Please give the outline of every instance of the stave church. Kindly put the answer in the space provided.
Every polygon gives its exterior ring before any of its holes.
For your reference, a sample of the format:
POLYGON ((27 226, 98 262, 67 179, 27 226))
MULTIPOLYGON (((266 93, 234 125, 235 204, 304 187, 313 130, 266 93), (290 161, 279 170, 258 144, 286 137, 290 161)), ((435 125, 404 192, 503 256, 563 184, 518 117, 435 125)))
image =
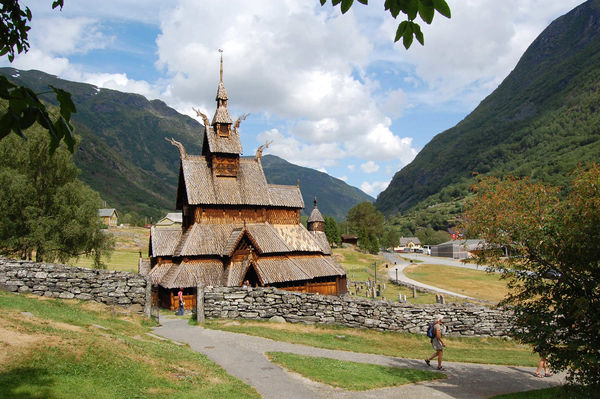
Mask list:
POLYGON ((217 108, 211 123, 206 115, 196 111, 204 122, 202 155, 187 154, 183 145, 172 139, 167 140, 178 148, 180 156, 178 188, 176 195, 176 209, 182 212, 182 225, 174 228, 151 228, 149 248, 150 263, 148 272, 153 285, 153 304, 172 309, 178 307, 177 296, 178 288, 183 288, 187 308, 194 308, 196 287, 200 284, 207 286, 235 286, 276 287, 280 289, 334 295, 346 293, 346 272, 333 258, 331 249, 324 232, 325 223, 315 201, 306 228, 300 222, 300 212, 305 206, 299 186, 276 185, 267 183, 261 164, 263 146, 259 147, 254 156, 243 156, 239 129, 244 115, 233 123, 227 107, 228 97, 223 80, 223 60, 221 55, 220 77, 216 97, 217 108))

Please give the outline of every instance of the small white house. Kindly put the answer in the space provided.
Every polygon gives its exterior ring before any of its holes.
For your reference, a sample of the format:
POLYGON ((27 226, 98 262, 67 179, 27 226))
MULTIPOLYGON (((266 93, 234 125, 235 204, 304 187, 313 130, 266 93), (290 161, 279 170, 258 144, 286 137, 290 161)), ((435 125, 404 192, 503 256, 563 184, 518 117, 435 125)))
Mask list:
POLYGON ((157 222, 156 225, 158 227, 172 227, 181 226, 182 224, 182 213, 180 212, 172 212, 174 213, 169 213, 164 217, 157 222))

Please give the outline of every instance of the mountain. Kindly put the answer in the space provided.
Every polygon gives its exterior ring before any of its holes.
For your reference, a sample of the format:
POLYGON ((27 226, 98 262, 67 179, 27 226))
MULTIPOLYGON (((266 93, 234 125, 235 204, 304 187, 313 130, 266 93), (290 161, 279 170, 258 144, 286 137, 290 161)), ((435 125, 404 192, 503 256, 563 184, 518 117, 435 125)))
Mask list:
POLYGON ((379 195, 375 203, 377 208, 388 215, 413 208, 461 199, 466 195, 474 174, 527 176, 561 186, 566 182, 568 174, 581 162, 598 161, 600 146, 600 0, 589 0, 551 23, 528 48, 514 69, 493 93, 483 100, 475 110, 456 126, 439 134, 427 144, 411 163, 396 173, 387 189, 379 195))
MULTIPOLYGON (((174 208, 179 167, 179 151, 165 140, 165 136, 182 142, 189 154, 201 154, 204 126, 193 118, 180 114, 160 100, 149 101, 141 95, 100 88, 92 85, 64 80, 40 71, 22 71, 11 68, 0 68, 1 73, 17 84, 29 87, 37 93, 48 92, 48 84, 70 91, 78 112, 71 116, 76 135, 80 137, 80 143, 74 157, 75 164, 81 169, 80 179, 99 192, 109 206, 117 208, 121 215, 133 211, 144 216, 160 217, 174 208)), ((310 214, 314 196, 319 197, 319 207, 322 213, 343 219, 350 208, 360 202, 374 200, 361 191, 323 173, 307 168, 296 166, 274 156, 266 155, 263 159, 263 166, 268 182, 278 184, 296 184, 300 178, 306 208, 303 213, 310 214)), ((43 99, 51 103, 57 103, 51 95, 41 95, 43 99)))
POLYGON ((295 165, 273 155, 264 155, 262 159, 263 170, 269 182, 275 184, 295 185, 299 182, 305 205, 305 213, 309 215, 312 210, 314 198, 317 197, 319 209, 323 215, 332 216, 340 221, 344 219, 349 209, 358 203, 367 201, 371 203, 374 199, 360 190, 347 184, 343 181, 320 171, 295 165))

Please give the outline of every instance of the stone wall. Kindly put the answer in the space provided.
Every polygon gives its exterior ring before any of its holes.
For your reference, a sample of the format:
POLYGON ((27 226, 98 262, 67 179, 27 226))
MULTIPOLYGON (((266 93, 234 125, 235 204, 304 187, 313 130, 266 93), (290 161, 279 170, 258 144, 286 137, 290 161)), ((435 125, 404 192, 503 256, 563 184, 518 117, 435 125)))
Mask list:
POLYGON ((319 323, 336 324, 353 327, 416 333, 425 333, 435 314, 444 314, 445 334, 453 336, 507 336, 510 326, 511 313, 498 309, 492 309, 472 304, 418 305, 388 301, 373 301, 361 298, 340 297, 284 291, 271 288, 264 289, 229 287, 206 287, 204 291, 204 310, 206 318, 227 318, 266 319, 279 315, 289 322, 319 323))
POLYGON ((82 268, 49 263, 41 263, 13 260, 0 257, 0 289, 8 291, 23 293, 31 293, 43 296, 67 299, 93 300, 104 303, 124 306, 139 305, 143 307, 146 303, 147 294, 150 290, 145 277, 135 273, 82 268))

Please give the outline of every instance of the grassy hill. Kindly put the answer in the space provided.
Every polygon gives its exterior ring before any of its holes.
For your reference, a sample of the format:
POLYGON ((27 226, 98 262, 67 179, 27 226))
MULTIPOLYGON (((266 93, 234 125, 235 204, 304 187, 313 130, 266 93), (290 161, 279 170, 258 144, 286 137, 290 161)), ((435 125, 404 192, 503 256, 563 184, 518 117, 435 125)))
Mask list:
POLYGON ((545 29, 526 51, 515 68, 495 91, 482 101, 478 107, 456 126, 438 135, 424 147, 412 163, 396 173, 388 188, 380 194, 375 203, 376 207, 389 216, 412 208, 424 210, 443 202, 445 208, 461 211, 459 206, 450 205, 465 197, 472 182, 474 174, 527 176, 560 185, 566 182, 566 177, 579 162, 597 161, 600 153, 600 34, 600 0, 590 0, 555 21, 545 29))
MULTIPOLYGON (((122 215, 133 210, 143 216, 163 217, 164 213, 174 210, 179 164, 179 154, 176 148, 165 142, 164 137, 172 137, 184 144, 189 154, 201 154, 204 126, 192 118, 179 113, 158 99, 150 101, 140 95, 99 88, 92 85, 64 80, 40 71, 22 71, 10 68, 0 68, 0 72, 18 84, 28 86, 38 93, 47 92, 49 83, 70 92, 78 110, 72 118, 77 134, 82 140, 73 160, 82 171, 80 178, 100 193, 109 206, 117 208, 122 215)), ((310 214, 315 194, 320 200, 320 208, 323 213, 342 220, 350 208, 360 202, 374 200, 370 196, 340 180, 308 168, 299 167, 274 156, 264 156, 263 164, 267 180, 272 183, 283 184, 296 184, 299 178, 306 207, 305 214, 310 214)), ((44 99, 51 103, 56 101, 49 95, 42 95, 44 99)))
POLYGON ((93 398, 105 399, 118 398, 156 398, 160 397, 179 398, 195 397, 210 398, 260 398, 256 390, 229 374, 204 355, 193 351, 188 347, 157 339, 148 334, 154 323, 122 308, 113 308, 94 302, 67 301, 9 293, 0 291, 0 387, 0 398, 93 398))

